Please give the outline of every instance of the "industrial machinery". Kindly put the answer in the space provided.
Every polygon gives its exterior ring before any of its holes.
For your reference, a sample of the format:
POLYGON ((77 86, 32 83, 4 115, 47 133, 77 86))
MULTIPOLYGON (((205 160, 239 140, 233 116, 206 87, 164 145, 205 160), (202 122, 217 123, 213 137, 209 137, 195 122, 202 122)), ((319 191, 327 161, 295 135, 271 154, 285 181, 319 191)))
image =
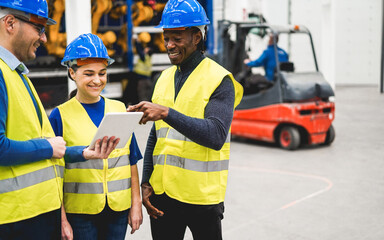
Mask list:
POLYGON ((232 135, 268 142, 277 143, 284 149, 293 150, 304 144, 319 144, 328 145, 332 143, 335 138, 335 131, 332 125, 335 115, 335 105, 332 99, 334 95, 332 88, 324 78, 318 67, 316 56, 310 31, 304 26, 272 26, 265 23, 240 22, 220 21, 219 26, 222 42, 222 50, 218 60, 229 70, 234 74, 236 79, 242 83, 245 88, 245 94, 241 102, 235 110, 232 126, 232 135), (255 74, 243 64, 243 60, 247 58, 246 39, 251 32, 262 37, 267 34, 273 34, 274 38, 275 59, 277 64, 273 82, 263 80, 259 74, 255 74), (277 46, 276 41, 277 37, 283 38, 286 34, 289 48, 290 62, 280 63, 277 54, 277 46), (236 28, 236 41, 231 40, 229 28, 236 28), (294 50, 301 51, 301 54, 295 55, 294 50), (294 47, 295 40, 299 45, 294 47), (295 58, 299 55, 306 58, 295 58), (306 42, 308 47, 304 50, 306 42), (300 63, 304 63, 301 68, 300 63))

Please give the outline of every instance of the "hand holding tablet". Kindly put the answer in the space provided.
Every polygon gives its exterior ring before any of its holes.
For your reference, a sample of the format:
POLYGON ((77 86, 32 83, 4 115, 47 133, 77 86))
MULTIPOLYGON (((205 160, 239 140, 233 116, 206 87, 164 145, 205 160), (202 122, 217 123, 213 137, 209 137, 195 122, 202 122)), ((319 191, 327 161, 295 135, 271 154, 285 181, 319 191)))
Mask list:
POLYGON ((103 139, 99 139, 95 141, 94 148, 90 150, 90 147, 85 148, 83 151, 83 157, 86 159, 107 159, 110 154, 116 147, 120 140, 120 138, 113 137, 115 136, 109 137, 105 136, 103 139))

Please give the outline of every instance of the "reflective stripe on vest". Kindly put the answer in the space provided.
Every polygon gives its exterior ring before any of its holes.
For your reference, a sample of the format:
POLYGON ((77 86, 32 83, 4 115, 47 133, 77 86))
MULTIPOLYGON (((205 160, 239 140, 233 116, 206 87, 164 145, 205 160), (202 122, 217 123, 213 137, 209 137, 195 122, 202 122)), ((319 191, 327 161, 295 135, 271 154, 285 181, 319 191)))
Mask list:
POLYGON ((164 165, 165 163, 168 165, 177 167, 188 170, 199 172, 213 172, 217 171, 228 170, 229 164, 229 160, 209 161, 205 162, 191 159, 188 159, 172 155, 167 155, 167 158, 165 162, 165 155, 155 155, 157 156, 153 156, 153 164, 156 165, 164 165))
MULTIPOLYGON (((64 192, 67 193, 90 194, 103 194, 104 192, 103 187, 103 183, 78 183, 71 182, 67 183, 64 183, 64 192)), ((113 181, 109 181, 107 184, 108 188, 108 192, 113 192, 125 190, 131 188, 131 180, 132 179, 129 178, 125 179, 117 180, 113 181)))
MULTIPOLYGON (((94 194, 100 194, 104 193, 103 187, 103 183, 92 183, 70 182, 64 182, 64 193, 94 194)), ((104 166, 103 165, 103 159, 97 159, 88 161, 84 162, 66 164, 66 169, 97 169, 102 170, 104 166)), ((128 189, 131 187, 131 178, 116 180, 114 181, 110 181, 107 183, 108 187, 108 192, 113 192, 128 189)), ((130 164, 129 161, 129 155, 124 155, 122 156, 108 159, 108 169, 112 169, 130 164)))
POLYGON ((127 179, 116 180, 114 181, 110 181, 107 183, 108 187, 108 192, 114 192, 123 190, 132 188, 131 187, 131 178, 127 178, 127 179))
POLYGON ((12 178, 1 180, 0 181, 0 194, 3 193, 15 191, 28 187, 53 179, 56 177, 55 172, 54 170, 53 172, 53 167, 48 167, 42 169, 12 178))
MULTIPOLYGON (((93 159, 95 160, 90 160, 85 162, 69 163, 67 163, 65 167, 68 169, 103 169, 104 165, 103 164, 103 159, 93 159)), ((129 157, 129 155, 125 155, 117 157, 108 159, 108 169, 110 169, 123 166, 130 164, 129 157)))
MULTIPOLYGON (((156 131, 156 137, 159 138, 166 138, 175 140, 179 140, 183 141, 194 142, 176 130, 172 128, 171 129, 168 127, 164 127, 157 130, 156 131), (167 135, 168 132, 168 137, 167 135), (168 131, 169 129, 169 133, 168 131)), ((229 134, 228 133, 225 143, 230 143, 230 139, 231 135, 229 134)))
POLYGON ((103 187, 103 183, 88 183, 68 182, 64 182, 64 193, 69 193, 88 194, 103 194, 104 192, 103 187))
POLYGON ((55 164, 56 172, 59 178, 60 177, 62 180, 64 177, 64 166, 56 165, 55 164))

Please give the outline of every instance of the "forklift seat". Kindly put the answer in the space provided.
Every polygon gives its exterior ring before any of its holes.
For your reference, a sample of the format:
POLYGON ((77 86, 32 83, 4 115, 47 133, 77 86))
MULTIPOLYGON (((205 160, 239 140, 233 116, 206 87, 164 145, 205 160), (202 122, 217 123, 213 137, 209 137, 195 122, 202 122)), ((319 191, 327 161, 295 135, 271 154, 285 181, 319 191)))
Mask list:
POLYGON ((236 75, 235 79, 240 82, 244 89, 244 95, 249 95, 258 93, 269 88, 274 85, 273 81, 268 81, 263 75, 259 74, 253 74, 250 68, 244 70, 236 75))
POLYGON ((293 62, 281 62, 280 65, 280 71, 290 72, 294 72, 294 66, 293 62))

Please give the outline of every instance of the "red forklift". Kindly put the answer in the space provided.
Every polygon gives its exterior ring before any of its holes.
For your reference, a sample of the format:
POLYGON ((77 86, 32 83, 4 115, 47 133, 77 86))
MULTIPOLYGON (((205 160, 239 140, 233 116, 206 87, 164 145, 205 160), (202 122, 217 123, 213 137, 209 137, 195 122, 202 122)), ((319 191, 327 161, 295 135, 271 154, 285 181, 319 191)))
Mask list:
POLYGON ((279 144, 283 149, 294 150, 303 145, 329 145, 335 140, 335 131, 332 125, 335 115, 334 92, 331 86, 324 78, 318 67, 316 56, 310 31, 304 26, 300 25, 292 26, 273 26, 265 23, 241 22, 233 22, 224 20, 219 23, 219 31, 222 39, 219 45, 218 61, 227 68, 244 87, 244 95, 242 100, 235 110, 231 128, 232 136, 240 137, 279 144), (260 78, 260 74, 255 74, 243 64, 243 60, 248 57, 245 44, 249 34, 255 34, 261 37, 272 34, 274 38, 274 43, 276 66, 273 82, 260 78), (301 36, 297 39, 300 47, 294 48, 304 52, 294 56, 289 52, 289 62, 279 63, 276 40, 278 36, 280 40, 285 34, 291 50, 293 48, 294 36, 301 36), (234 41, 230 35, 230 29, 236 29, 236 37, 234 41), (300 62, 305 63, 303 68, 294 66, 300 62), (305 52, 303 49, 306 41, 309 49, 305 52), (305 58, 294 58, 304 54, 305 58), (308 65, 313 65, 313 68, 308 68, 308 65))

